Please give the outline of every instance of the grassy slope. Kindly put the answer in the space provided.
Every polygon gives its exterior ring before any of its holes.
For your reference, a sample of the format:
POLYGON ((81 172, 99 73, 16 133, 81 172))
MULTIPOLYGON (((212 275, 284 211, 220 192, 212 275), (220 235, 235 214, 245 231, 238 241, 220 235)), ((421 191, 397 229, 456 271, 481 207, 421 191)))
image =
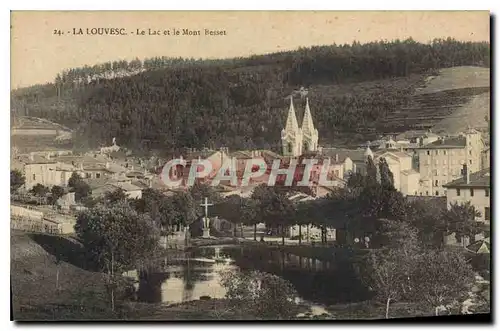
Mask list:
POLYGON ((105 286, 105 274, 85 270, 81 247, 73 240, 63 237, 30 234, 14 231, 11 235, 11 281, 13 316, 15 320, 99 320, 122 319, 159 320, 253 319, 252 317, 225 300, 194 301, 172 306, 166 306, 159 304, 136 303, 127 301, 118 301, 116 312, 111 312, 105 286), (56 291, 56 280, 57 268, 59 268, 59 287, 56 291), (56 264, 55 254, 61 255, 62 263, 56 264))

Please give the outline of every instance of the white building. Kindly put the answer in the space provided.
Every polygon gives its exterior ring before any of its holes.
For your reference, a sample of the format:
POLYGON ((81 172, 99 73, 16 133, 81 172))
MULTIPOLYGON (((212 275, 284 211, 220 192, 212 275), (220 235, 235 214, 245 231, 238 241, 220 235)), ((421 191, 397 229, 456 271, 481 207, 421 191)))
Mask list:
POLYGON ((443 137, 429 144, 417 148, 419 164, 419 170, 421 178, 420 195, 446 196, 446 189, 443 185, 461 177, 461 170, 465 164, 470 172, 478 172, 481 168, 481 153, 484 147, 480 132, 470 129, 457 137, 443 137))
POLYGON ((490 169, 488 168, 477 172, 469 174, 469 176, 465 176, 443 185, 447 190, 446 196, 447 198, 447 204, 448 208, 455 203, 462 204, 469 202, 482 215, 476 219, 488 223, 489 223, 491 218, 490 201, 491 197, 490 192, 491 179, 490 174, 490 169))
POLYGON ((386 161, 390 171, 392 172, 394 180, 394 187, 404 195, 417 195, 419 190, 420 174, 416 170, 412 168, 412 155, 402 151, 391 149, 393 150, 379 150, 374 153, 374 161, 377 168, 380 161, 383 157, 386 161))
POLYGON ((287 119, 285 127, 281 133, 283 156, 289 156, 296 157, 308 152, 313 152, 318 150, 318 131, 314 126, 308 100, 306 97, 306 105, 301 129, 299 128, 293 103, 293 97, 290 100, 290 105, 287 119))

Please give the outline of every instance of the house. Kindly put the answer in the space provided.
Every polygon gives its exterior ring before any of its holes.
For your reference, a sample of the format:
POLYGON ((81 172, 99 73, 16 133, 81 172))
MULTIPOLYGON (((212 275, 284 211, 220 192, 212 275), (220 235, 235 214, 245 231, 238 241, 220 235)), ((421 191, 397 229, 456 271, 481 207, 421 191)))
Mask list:
POLYGON ((448 190, 446 195, 448 208, 455 203, 462 204, 468 202, 482 215, 477 220, 489 223, 491 218, 490 201, 491 200, 490 193, 491 180, 490 173, 490 167, 471 174, 467 175, 443 185, 448 190))
POLYGON ((412 156, 405 152, 393 149, 387 150, 379 150, 374 153, 374 161, 376 166, 383 157, 386 161, 390 171, 392 172, 394 180, 394 187, 404 195, 417 195, 419 191, 420 173, 412 168, 412 156))
POLYGON ((56 172, 48 170, 57 166, 57 162, 51 159, 50 156, 46 156, 38 155, 34 153, 30 153, 29 155, 24 155, 20 156, 19 161, 24 165, 25 187, 26 190, 29 190, 38 184, 49 186, 58 185, 61 181, 60 177, 56 179, 56 172))
POLYGON ((480 132, 470 129, 458 136, 450 137, 443 137, 431 143, 415 148, 418 154, 419 166, 419 170, 421 178, 420 192, 424 195, 446 196, 446 189, 443 185, 461 177, 461 171, 465 163, 469 172, 475 172, 481 170, 481 152, 484 146, 480 132))
MULTIPOLYGON (((481 216, 476 216, 476 221, 484 222, 486 226, 489 226, 491 218, 490 199, 490 187, 491 183, 490 170, 491 169, 487 168, 471 174, 465 168, 463 177, 446 184, 444 186, 447 190, 447 205, 450 209, 452 204, 463 204, 468 202, 473 206, 475 210, 479 212, 481 216)), ((447 245, 456 245, 458 244, 464 247, 468 246, 471 241, 471 238, 462 238, 462 242, 457 242, 453 234, 444 238, 447 245)), ((480 240, 484 237, 484 233, 476 235, 473 241, 476 240, 480 240)))
POLYGON ((366 158, 364 154, 366 150, 360 149, 330 148, 325 147, 320 150, 320 154, 331 157, 331 159, 341 163, 343 168, 342 174, 339 178, 345 179, 352 173, 364 173, 366 168, 366 158))
POLYGON ((105 195, 106 193, 110 193, 120 189, 123 190, 127 197, 134 199, 135 198, 139 199, 142 198, 142 192, 143 188, 135 185, 129 182, 123 181, 125 182, 108 182, 92 189, 92 195, 95 197, 100 197, 105 195))

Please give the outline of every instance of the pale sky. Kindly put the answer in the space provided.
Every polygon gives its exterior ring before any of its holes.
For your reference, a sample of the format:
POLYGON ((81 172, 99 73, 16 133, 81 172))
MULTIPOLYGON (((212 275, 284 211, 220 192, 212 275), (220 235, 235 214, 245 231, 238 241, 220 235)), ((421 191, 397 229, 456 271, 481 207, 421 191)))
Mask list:
POLYGON ((158 56, 206 58, 223 58, 275 52, 306 46, 350 43, 355 40, 361 42, 412 38, 417 41, 428 42, 435 38, 453 38, 466 41, 490 41, 490 19, 488 11, 392 11, 367 11, 363 12, 333 11, 283 11, 277 12, 207 11, 187 12, 137 11, 107 12, 87 11, 57 12, 42 11, 38 12, 12 12, 11 20, 11 89, 54 80, 55 75, 64 69, 123 59, 128 60, 158 56), (128 36, 107 36, 71 35, 72 28, 125 28, 128 36), (181 29, 201 30, 201 36, 138 36, 134 33, 139 29, 167 30, 181 29), (204 36, 204 29, 225 30, 226 36, 204 36), (66 35, 54 35, 54 30, 62 30, 66 35))

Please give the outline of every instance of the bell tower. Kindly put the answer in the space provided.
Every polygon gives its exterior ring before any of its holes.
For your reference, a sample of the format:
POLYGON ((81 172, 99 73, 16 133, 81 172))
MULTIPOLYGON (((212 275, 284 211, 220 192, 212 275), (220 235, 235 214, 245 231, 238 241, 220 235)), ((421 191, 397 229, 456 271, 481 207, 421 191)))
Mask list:
POLYGON ((302 155, 302 145, 303 139, 302 130, 299 128, 297 120, 293 103, 293 98, 291 95, 290 100, 290 105, 287 119, 285 127, 281 133, 282 146, 283 156, 289 156, 296 157, 302 155))
POLYGON ((303 152, 312 152, 318 150, 318 130, 314 126, 312 117, 309 105, 308 98, 306 98, 306 106, 302 123, 302 127, 303 143, 302 141, 303 152))

